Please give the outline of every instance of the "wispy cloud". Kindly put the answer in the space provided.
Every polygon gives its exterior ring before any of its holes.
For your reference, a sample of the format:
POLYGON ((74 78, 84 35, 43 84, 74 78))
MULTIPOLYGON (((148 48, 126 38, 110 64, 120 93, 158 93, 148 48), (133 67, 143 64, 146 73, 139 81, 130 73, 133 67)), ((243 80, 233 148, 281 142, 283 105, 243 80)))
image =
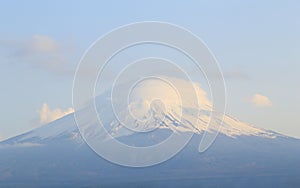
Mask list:
POLYGON ((6 55, 11 61, 24 62, 32 64, 35 66, 42 68, 55 73, 63 74, 71 72, 67 68, 68 61, 66 55, 70 50, 70 46, 60 44, 52 38, 48 36, 44 35, 34 35, 26 40, 12 41, 7 40, 5 41, 0 41, 0 47, 9 55, 6 55))
POLYGON ((34 35, 30 41, 29 41, 26 51, 27 49, 29 53, 57 53, 60 49, 60 45, 59 47, 58 43, 48 36, 42 35, 34 35))
MULTIPOLYGON (((251 78, 251 76, 246 72, 240 69, 224 69, 223 71, 222 69, 222 74, 225 80, 235 80, 239 81, 250 80, 251 78)), ((219 73, 215 72, 209 72, 209 74, 211 74, 214 78, 219 79, 219 73)))
POLYGON ((251 101, 255 106, 260 107, 267 107, 272 106, 272 103, 270 99, 266 96, 260 94, 256 94, 252 96, 251 101))
POLYGON ((51 110, 47 104, 45 103, 44 103, 41 109, 37 111, 39 115, 39 123, 42 124, 44 124, 53 121, 62 117, 73 112, 74 112, 74 110, 73 108, 69 108, 65 110, 58 108, 51 110))
POLYGON ((23 142, 25 143, 17 143, 9 144, 1 145, 0 148, 4 148, 15 147, 22 148, 35 147, 42 146, 42 144, 27 142, 23 142))
POLYGON ((2 135, 0 133, 0 141, 2 141, 4 139, 2 135))
POLYGON ((223 71, 223 74, 224 78, 230 80, 228 79, 232 80, 230 79, 235 80, 249 80, 250 78, 250 76, 245 72, 241 70, 226 70, 228 71, 223 71))

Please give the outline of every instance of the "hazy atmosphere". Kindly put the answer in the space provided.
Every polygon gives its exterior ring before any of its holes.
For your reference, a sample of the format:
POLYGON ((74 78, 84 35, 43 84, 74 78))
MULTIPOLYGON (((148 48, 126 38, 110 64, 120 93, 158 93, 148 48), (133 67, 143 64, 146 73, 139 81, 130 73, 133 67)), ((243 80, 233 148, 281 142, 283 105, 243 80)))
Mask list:
POLYGON ((300 90, 300 1, 293 0, 281 1, 268 0, 264 1, 195 1, 166 0, 140 1, 135 0, 113 1, 30 0, 26 1, 0 1, 0 87, 0 187, 28 188, 73 187, 79 188, 100 187, 170 187, 174 188, 193 187, 292 188, 300 187, 300 122, 299 118, 300 90))
POLYGON ((35 128, 50 121, 72 112, 72 85, 74 73, 78 62, 86 49, 100 36, 115 28, 125 24, 141 21, 159 21, 168 22, 182 26, 199 36, 207 45, 215 55, 223 71, 227 88, 227 113, 237 118, 261 128, 270 129, 292 136, 300 138, 300 121, 298 117, 298 107, 300 100, 300 89, 297 84, 300 79, 300 24, 299 20, 300 14, 298 1, 251 1, 247 2, 231 1, 213 1, 209 2, 199 1, 154 1, 148 2, 132 1, 120 2, 115 1, 92 3, 88 1, 83 2, 63 1, 2 1, 0 8, 1 29, 0 33, 1 91, 0 95, 1 101, 0 138, 5 139, 35 128))

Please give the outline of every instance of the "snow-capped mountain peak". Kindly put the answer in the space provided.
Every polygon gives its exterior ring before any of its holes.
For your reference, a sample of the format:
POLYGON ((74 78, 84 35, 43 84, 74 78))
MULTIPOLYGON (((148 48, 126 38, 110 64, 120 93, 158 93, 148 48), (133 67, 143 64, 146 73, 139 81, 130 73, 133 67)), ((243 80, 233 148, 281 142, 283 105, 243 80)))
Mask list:
MULTIPOLYGON (((180 89, 188 91, 191 84, 187 81, 174 78, 167 78, 172 80, 176 85, 177 91, 169 85, 156 80, 148 80, 138 85, 131 94, 128 101, 127 108, 124 103, 115 108, 112 105, 117 102, 119 98, 115 98, 109 97, 111 92, 104 93, 96 98, 97 108, 98 113, 101 120, 108 132, 115 138, 125 136, 142 132, 146 132, 156 130, 170 130, 174 132, 184 132, 189 131, 199 135, 205 131, 216 131, 227 136, 234 138, 238 136, 256 136, 268 138, 276 138, 279 134, 252 126, 229 116, 225 115, 214 121, 211 121, 212 104, 208 99, 204 90, 197 83, 192 83, 193 89, 197 94, 198 104, 191 100, 187 100, 183 105, 182 99, 178 93, 180 89), (220 129, 215 125, 222 122, 220 129), (209 123, 213 124, 209 127, 207 127, 209 123)), ((74 113, 69 115, 17 137, 13 142, 30 142, 33 140, 46 140, 59 138, 65 138, 83 141, 81 137, 74 118, 74 113)), ((89 114, 85 112, 87 120, 89 118, 89 114)), ((89 130, 93 134, 93 130, 89 130)))
MULTIPOLYGON (((258 136, 270 138, 275 138, 277 135, 270 131, 254 127, 229 116, 220 114, 217 120, 211 121, 211 114, 213 110, 211 101, 207 97, 205 92, 198 83, 192 83, 188 81, 176 78, 172 78, 168 77, 165 81, 154 79, 145 80, 134 87, 128 95, 128 100, 123 100, 126 94, 113 92, 108 92, 106 97, 100 96, 97 105, 98 113, 103 122, 108 122, 109 126, 105 128, 115 137, 122 136, 125 134, 133 134, 133 132, 145 132, 157 129, 169 129, 178 132, 190 131, 199 134, 206 130, 211 131, 218 131, 223 134, 232 137, 244 135, 258 136), (108 111, 116 116, 102 116, 103 111, 108 111), (105 98, 107 100, 101 100, 105 98)), ((124 91, 123 87, 128 87, 125 85, 119 85, 116 90, 124 91)))

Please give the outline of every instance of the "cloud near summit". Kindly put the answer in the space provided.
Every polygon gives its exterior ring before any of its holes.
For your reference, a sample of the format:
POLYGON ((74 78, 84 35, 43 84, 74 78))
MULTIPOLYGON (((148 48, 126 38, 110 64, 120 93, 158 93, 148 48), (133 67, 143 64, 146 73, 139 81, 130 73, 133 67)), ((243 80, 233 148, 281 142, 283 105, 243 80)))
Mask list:
POLYGON ((74 110, 73 108, 69 108, 65 110, 57 108, 52 110, 52 108, 51 110, 47 104, 48 103, 44 103, 41 109, 37 111, 39 115, 39 122, 40 124, 44 124, 55 120, 60 118, 66 115, 74 112, 74 110))

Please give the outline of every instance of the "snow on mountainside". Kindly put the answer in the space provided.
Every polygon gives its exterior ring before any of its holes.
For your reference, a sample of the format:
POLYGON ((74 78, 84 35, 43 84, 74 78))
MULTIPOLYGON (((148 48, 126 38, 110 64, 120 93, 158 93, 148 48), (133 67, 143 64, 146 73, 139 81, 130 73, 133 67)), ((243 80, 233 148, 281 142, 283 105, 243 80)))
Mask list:
MULTIPOLYGON (((134 134, 134 132, 123 126, 125 125, 138 129, 151 130, 156 128, 161 129, 165 129, 175 131, 192 131, 197 134, 201 134, 205 130, 210 119, 210 115, 212 108, 212 104, 207 98, 205 93, 197 83, 191 83, 197 94, 200 105, 195 104, 193 100, 186 101, 184 107, 180 98, 174 89, 162 82, 155 80, 147 80, 137 86, 132 93, 128 109, 124 107, 112 110, 111 108, 112 100, 109 98, 110 92, 105 93, 97 97, 97 109, 100 114, 105 114, 101 119, 109 133, 114 137, 119 137, 134 134), (118 119, 113 115, 115 112, 119 115, 118 119), (190 122, 197 122, 195 125, 190 122), (198 109, 200 113, 196 115, 198 109), (182 116, 183 112, 186 115, 182 116)), ((47 140, 57 138, 68 138, 80 141, 81 137, 73 117, 74 113, 69 115, 12 139, 7 143, 24 142, 30 143, 39 140, 47 140)), ((218 131, 222 134, 234 138, 238 136, 257 136, 267 138, 275 138, 280 135, 270 131, 255 127, 224 114, 223 123, 219 130, 215 130, 213 125, 208 131, 218 131)), ((190 82, 174 78, 167 78, 176 82, 176 86, 188 91, 188 86, 190 82)), ((220 117, 216 123, 222 122, 220 117)))
POLYGON ((74 140, 78 141, 82 141, 80 134, 74 120, 73 114, 69 114, 59 119, 42 126, 33 130, 15 137, 9 139, 2 142, 2 147, 12 146, 17 147, 23 147, 38 146, 40 145, 34 143, 45 143, 50 140, 59 140, 59 138, 71 139, 74 140))
MULTIPOLYGON (((169 129, 173 131, 191 131, 197 134, 201 133, 207 129, 207 125, 211 121, 210 117, 212 110, 212 104, 206 96, 205 92, 198 84, 175 78, 168 77, 166 80, 172 82, 168 84, 159 80, 145 80, 137 85, 129 95, 129 104, 120 105, 123 101, 118 101, 118 95, 115 96, 111 95, 116 99, 110 99, 110 92, 101 97, 97 101, 97 108, 99 113, 100 119, 110 125, 106 127, 110 133, 116 137, 126 134, 132 133, 132 131, 127 131, 125 134, 124 125, 125 125, 130 129, 146 131, 157 128, 164 129, 169 129), (117 103, 118 105, 115 109, 111 109, 111 104, 117 103), (101 116, 101 115, 106 113, 115 114, 119 117, 106 115, 101 116), (198 103, 194 99, 192 93, 196 92, 198 103), (185 97, 180 96, 180 90, 185 92, 185 97), (169 86, 173 83, 175 87, 169 86)), ((212 121, 208 131, 218 131, 221 133, 230 137, 242 136, 242 135, 266 137, 267 138, 276 138, 279 134, 252 126, 246 123, 240 121, 227 115, 223 117, 219 115, 217 121, 212 121), (217 124, 221 123, 223 119, 223 123, 219 130, 217 124)), ((118 90, 123 91, 122 85, 118 90)))
MULTIPOLYGON (((196 84, 197 95, 201 100, 200 113, 197 117, 197 104, 193 104, 191 99, 181 107, 176 94, 164 85, 150 81, 146 81, 136 87, 130 98, 129 105, 131 112, 127 111, 122 105, 114 111, 111 106, 112 102, 119 102, 110 100, 110 92, 104 93, 96 98, 96 108, 106 129, 117 139, 125 144, 143 147, 159 143, 173 131, 178 132, 192 131, 196 133, 180 152, 172 158, 160 164, 147 168, 128 168, 111 163, 97 155, 83 140, 76 125, 74 114, 70 114, 62 118, 21 135, 7 140, 0 143, 0 187, 149 187, 222 187, 226 188, 237 187, 299 187, 300 183, 300 140, 283 136, 274 132, 254 127, 229 116, 225 115, 220 132, 213 145, 203 153, 198 152, 199 142, 207 125, 211 111, 211 104, 207 99, 204 91, 196 84), (114 116, 114 112, 118 113, 121 122, 133 129, 151 131, 146 134, 137 134, 122 125, 114 116), (133 117, 143 121, 134 121, 133 117), (194 124, 190 122, 198 122, 194 124)), ((83 120, 91 118, 89 108, 82 110, 83 120)), ((188 83, 182 80, 175 81, 183 87, 188 83)), ((91 135, 99 134, 91 129, 85 129, 91 135)), ((214 127, 207 131, 218 131, 214 127)))

